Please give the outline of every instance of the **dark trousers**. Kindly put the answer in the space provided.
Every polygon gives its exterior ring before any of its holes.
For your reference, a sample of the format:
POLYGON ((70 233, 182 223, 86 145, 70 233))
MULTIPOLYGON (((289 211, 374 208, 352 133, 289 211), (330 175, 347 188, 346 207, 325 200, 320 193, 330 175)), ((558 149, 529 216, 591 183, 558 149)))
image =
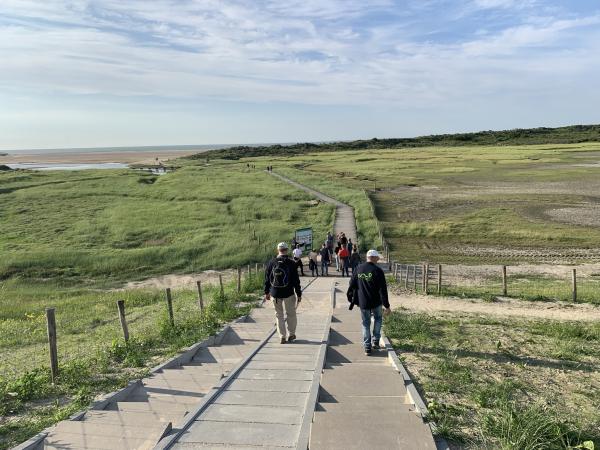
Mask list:
POLYGON ((301 271, 301 275, 304 276, 303 263, 301 259, 299 258, 294 258, 294 259, 296 262, 297 268, 299 267, 301 271))

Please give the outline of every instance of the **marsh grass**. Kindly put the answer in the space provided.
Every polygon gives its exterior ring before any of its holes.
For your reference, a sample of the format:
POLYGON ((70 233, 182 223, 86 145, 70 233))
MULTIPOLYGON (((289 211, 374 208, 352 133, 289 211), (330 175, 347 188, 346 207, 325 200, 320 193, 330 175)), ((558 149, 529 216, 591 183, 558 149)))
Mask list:
POLYGON ((445 313, 434 315, 395 310, 385 321, 385 332, 407 365, 418 388, 427 400, 431 419, 437 423, 436 432, 451 441, 457 448, 518 450, 584 448, 600 445, 600 413, 597 407, 600 396, 597 386, 600 381, 600 324, 589 323, 490 318, 467 314, 445 313), (565 344, 571 347, 567 352, 563 351, 565 344))

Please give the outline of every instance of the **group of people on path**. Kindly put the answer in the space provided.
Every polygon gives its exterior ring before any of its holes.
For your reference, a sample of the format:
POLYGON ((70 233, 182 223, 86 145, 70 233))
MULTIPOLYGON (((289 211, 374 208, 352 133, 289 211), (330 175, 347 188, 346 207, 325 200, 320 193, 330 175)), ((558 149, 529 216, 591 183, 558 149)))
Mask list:
MULTIPOLYGON (((315 248, 311 249, 308 255, 309 260, 308 265, 312 276, 319 276, 319 268, 320 266, 321 276, 329 276, 329 266, 335 261, 336 271, 341 272, 342 276, 350 276, 350 270, 354 273, 361 261, 360 253, 356 244, 352 242, 351 238, 347 238, 344 232, 339 233, 335 239, 331 232, 328 232, 327 237, 319 249, 315 248)), ((293 257, 298 269, 300 269, 301 276, 305 276, 304 269, 304 265, 302 260, 303 252, 299 245, 292 238, 293 257)))
MULTIPOLYGON (((369 250, 366 255, 368 261, 354 267, 347 294, 350 310, 355 306, 360 307, 364 350, 366 355, 370 355, 373 349, 379 349, 384 311, 387 315, 390 311, 385 275, 383 271, 377 264, 380 258, 379 253, 375 250, 369 250), (373 317, 373 331, 371 334, 371 317, 373 317)), ((296 334, 297 321, 296 310, 302 300, 302 291, 297 262, 288 255, 289 246, 284 242, 280 242, 277 247, 278 255, 268 263, 265 271, 264 292, 266 301, 273 301, 276 318, 277 328, 281 344, 296 341, 296 334)), ((320 253, 325 249, 328 256, 329 249, 326 241, 320 253)), ((348 239, 346 245, 346 251, 348 244, 348 239)))

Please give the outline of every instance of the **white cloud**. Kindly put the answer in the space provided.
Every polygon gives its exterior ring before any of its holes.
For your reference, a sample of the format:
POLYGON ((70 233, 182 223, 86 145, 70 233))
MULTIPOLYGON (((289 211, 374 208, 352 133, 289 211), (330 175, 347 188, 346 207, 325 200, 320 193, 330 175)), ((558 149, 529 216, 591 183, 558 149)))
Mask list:
POLYGON ((458 104, 466 98, 492 99, 500 93, 510 92, 516 97, 554 92, 567 81, 590 83, 598 78, 600 65, 593 56, 600 50, 600 33, 593 27, 600 22, 598 14, 586 17, 541 15, 526 9, 535 1, 489 0, 465 0, 454 15, 432 17, 430 9, 449 5, 441 0, 397 3, 391 0, 289 0, 285 1, 201 0, 172 1, 120 0, 4 0, 0 6, 0 88, 5 92, 21 92, 30 95, 81 95, 237 101, 250 102, 280 102, 321 105, 402 105, 408 108, 432 108, 458 104), (466 10, 518 9, 513 22, 496 22, 493 14, 486 23, 469 24, 466 10), (472 32, 463 28, 471 24, 472 32))

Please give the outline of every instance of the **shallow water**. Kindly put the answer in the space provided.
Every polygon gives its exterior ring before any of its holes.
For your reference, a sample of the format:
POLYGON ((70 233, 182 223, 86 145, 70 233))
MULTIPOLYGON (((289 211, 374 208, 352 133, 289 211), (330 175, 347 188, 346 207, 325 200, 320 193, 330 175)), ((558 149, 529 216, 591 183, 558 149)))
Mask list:
POLYGON ((7 166, 13 169, 24 169, 44 171, 63 170, 79 170, 102 169, 119 169, 128 168, 128 164, 120 163, 16 163, 14 164, 7 164, 7 166))

